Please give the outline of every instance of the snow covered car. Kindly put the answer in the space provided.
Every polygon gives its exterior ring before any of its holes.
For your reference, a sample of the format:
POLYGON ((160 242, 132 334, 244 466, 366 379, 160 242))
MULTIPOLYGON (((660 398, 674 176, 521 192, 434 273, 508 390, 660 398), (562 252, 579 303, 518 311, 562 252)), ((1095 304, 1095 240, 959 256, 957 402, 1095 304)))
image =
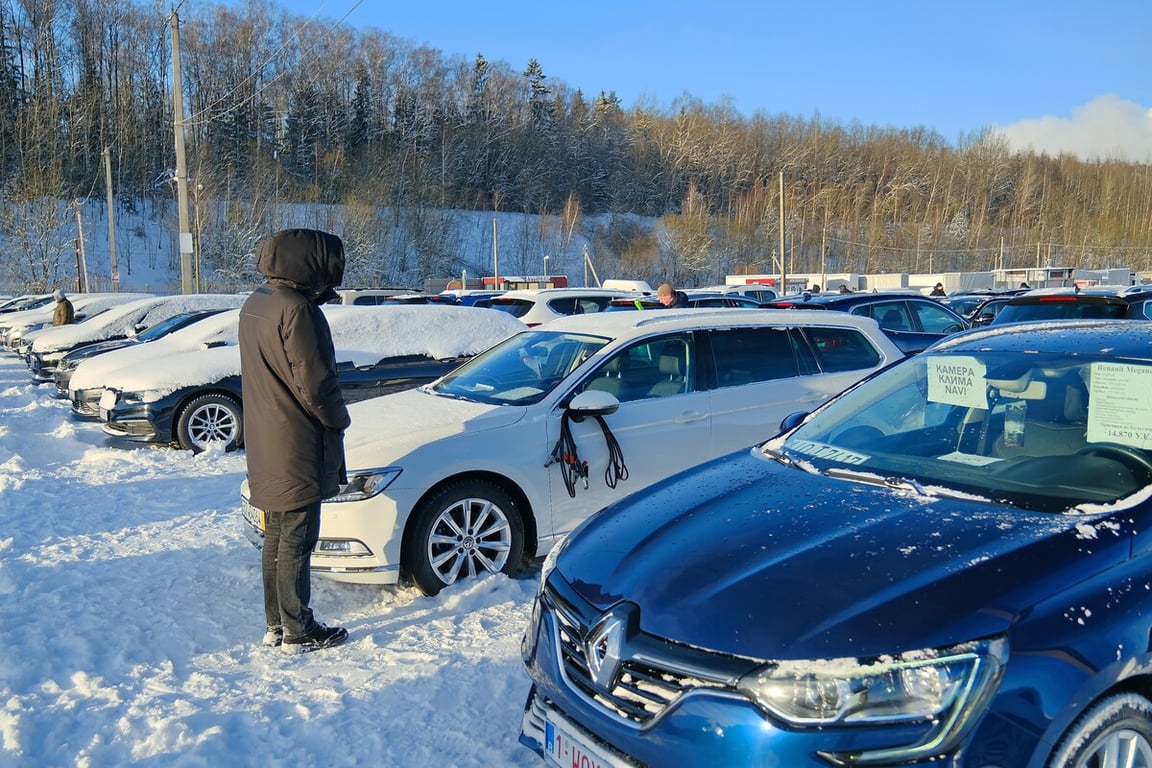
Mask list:
POLYGON ((150 297, 124 303, 101 312, 97 315, 79 323, 44 329, 35 335, 25 359, 35 381, 51 381, 58 362, 69 352, 87 345, 104 341, 124 339, 172 316, 196 309, 226 309, 239 308, 246 296, 238 294, 184 294, 178 295, 150 297))
POLYGON ((782 435, 676 476, 593 517, 549 554, 522 647, 531 682, 520 741, 554 764, 612 766, 948 766, 952 768, 1091 768, 1152 766, 1152 583, 1152 412, 1146 394, 1152 384, 1152 325, 1127 321, 1070 321, 996 327, 957 334, 850 389, 817 412, 789 417, 782 435))
MULTIPOLYGON (((14 312, 0 316, 0 339, 7 348, 23 357, 36 334, 44 330, 53 328, 53 316, 55 309, 55 301, 35 308, 14 312)), ((69 294, 68 297, 74 308, 75 322, 79 324, 112 307, 136 300, 155 296, 149 293, 85 293, 69 294)))
MULTIPOLYGON (((228 313, 235 325, 201 348, 168 353, 168 346, 155 349, 163 340, 144 346, 141 364, 105 373, 98 407, 104 433, 132 441, 175 445, 200 451, 215 443, 232 450, 243 446, 242 395, 236 313, 228 313)), ((468 358, 525 327, 512 317, 489 310, 443 306, 350 306, 330 304, 322 307, 332 331, 339 377, 346 401, 351 402, 426 383, 447 373, 468 358)))
MULTIPOLYGON (((74 373, 81 363, 93 357, 129 347, 158 340, 199 321, 220 313, 225 309, 202 309, 179 313, 124 338, 92 343, 66 353, 60 358, 52 375, 58 397, 68 398, 69 394, 69 386, 74 373)), ((94 401, 90 415, 95 416, 95 401, 99 398, 98 394, 94 401)))
POLYGON ((85 418, 99 418, 99 403, 109 376, 118 375, 120 371, 136 371, 159 365, 161 360, 180 353, 237 344, 239 309, 224 311, 178 330, 144 345, 130 345, 81 361, 72 372, 68 384, 68 395, 74 416, 85 418))
MULTIPOLYGON (((320 539, 312 559, 312 571, 341 581, 384 584, 412 581, 427 595, 478 572, 513 572, 604 505, 688 467, 755 442, 791 411, 814 408, 854 381, 904 356, 871 319, 839 313, 720 309, 680 309, 648 312, 607 312, 562 318, 513 336, 433 384, 350 406, 352 421, 344 439, 350 484, 322 505, 320 539)), ((244 501, 242 507, 254 543, 260 541, 262 514, 244 501)))

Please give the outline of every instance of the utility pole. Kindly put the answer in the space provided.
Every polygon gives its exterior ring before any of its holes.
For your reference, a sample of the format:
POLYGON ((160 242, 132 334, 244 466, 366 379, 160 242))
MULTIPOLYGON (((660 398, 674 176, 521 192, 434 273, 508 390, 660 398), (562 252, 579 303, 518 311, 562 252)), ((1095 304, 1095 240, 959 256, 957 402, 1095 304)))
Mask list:
POLYGON ((119 292, 119 280, 114 218, 114 197, 112 185, 110 154, 108 147, 103 148, 103 157, 105 169, 106 190, 108 213, 108 228, 110 255, 110 268, 113 292, 119 292))
POLYGON ((780 294, 784 296, 787 292, 787 274, 785 250, 785 221, 784 217, 785 213, 784 194, 784 175, 782 171, 779 174, 779 217, 780 221, 779 230, 780 264, 781 281, 780 294))
POLYGON ((492 222, 493 244, 493 256, 494 268, 493 289, 500 290, 498 258, 497 235, 497 218, 493 217, 492 222))
POLYGON ((77 233, 76 257, 77 259, 77 289, 79 293, 84 293, 88 292, 88 286, 85 242, 82 221, 81 208, 84 201, 77 199, 74 204, 74 209, 76 217, 77 233))
POLYGON ((185 153, 185 122, 183 110, 182 80, 180 62, 179 27, 178 15, 174 9, 170 17, 172 42, 173 72, 174 132, 175 140, 177 196, 178 200, 179 244, 181 267, 181 285, 182 293, 189 294, 194 292, 193 272, 193 242, 189 224, 188 205, 187 173, 185 153))

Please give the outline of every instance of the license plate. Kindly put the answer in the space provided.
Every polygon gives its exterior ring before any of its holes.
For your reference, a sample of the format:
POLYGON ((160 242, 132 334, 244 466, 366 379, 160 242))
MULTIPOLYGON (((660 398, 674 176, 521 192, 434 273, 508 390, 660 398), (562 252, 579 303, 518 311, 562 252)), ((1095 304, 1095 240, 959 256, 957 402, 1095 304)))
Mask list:
POLYGON ((108 409, 101 407, 99 410, 99 414, 100 420, 106 422, 108 421, 109 413, 108 409))
POLYGON ((242 499, 241 510, 243 516, 248 523, 262 531, 266 531, 266 523, 264 511, 254 507, 246 500, 242 499))
POLYGON ((553 764, 565 768, 628 768, 628 764, 618 759, 580 737, 571 735, 573 730, 566 725, 553 722, 551 715, 545 722, 545 754, 553 764))
POLYGON ((111 409, 116 403, 117 396, 115 392, 107 389, 102 393, 99 403, 99 405, 102 414, 111 409))

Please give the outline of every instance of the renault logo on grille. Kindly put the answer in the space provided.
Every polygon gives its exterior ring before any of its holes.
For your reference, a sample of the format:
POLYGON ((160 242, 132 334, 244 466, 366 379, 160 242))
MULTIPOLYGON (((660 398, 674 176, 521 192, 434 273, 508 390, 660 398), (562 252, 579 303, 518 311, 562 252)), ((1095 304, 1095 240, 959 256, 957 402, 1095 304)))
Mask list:
POLYGON ((614 610, 608 613, 589 631, 584 640, 584 653, 589 672, 593 683, 603 691, 609 691, 618 680, 626 623, 625 613, 614 610))

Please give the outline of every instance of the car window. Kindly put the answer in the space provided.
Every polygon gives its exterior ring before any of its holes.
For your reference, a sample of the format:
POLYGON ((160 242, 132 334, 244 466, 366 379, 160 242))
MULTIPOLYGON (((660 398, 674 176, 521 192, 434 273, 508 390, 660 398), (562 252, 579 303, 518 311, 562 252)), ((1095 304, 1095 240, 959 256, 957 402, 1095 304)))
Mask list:
POLYGON ((1120 319, 1126 316, 1127 307, 1121 304, 1114 304, 1095 301, 1050 300, 1048 301, 1034 301, 1018 304, 1008 303, 995 319, 994 323, 1016 322, 1038 320, 1074 319, 1120 319))
POLYGON ((691 333, 659 337, 641 342, 619 351, 595 370, 582 386, 582 390, 597 390, 609 392, 622 402, 682 394, 694 390, 695 348, 691 333))
POLYGON ((437 394, 484 403, 526 405, 540 401, 563 379, 590 358, 607 342, 605 338, 580 334, 531 331, 514 335, 468 361, 435 384, 431 390, 437 394))
POLYGON ((878 322, 882 329, 894 331, 906 331, 913 330, 914 326, 908 314, 906 303, 902 301, 893 301, 887 302, 881 301, 855 307, 851 310, 851 314, 874 318, 878 322))
POLYGON ((798 376, 799 370, 793 344, 788 329, 771 327, 713 330, 711 334, 711 344, 716 367, 717 383, 720 388, 798 376))
POLYGON ((963 324, 953 315, 934 303, 926 302, 913 302, 912 307, 919 321, 921 329, 927 333, 951 334, 963 329, 963 324))
POLYGON ((862 333, 854 329, 842 328, 808 327, 800 330, 808 340, 818 359, 820 368, 828 373, 868 369, 880 364, 881 354, 862 333))
POLYGON ((552 299, 547 302, 548 308, 559 315, 590 314, 600 312, 606 307, 612 297, 565 296, 552 299))
POLYGON ((527 314, 533 306, 533 302, 528 300, 513 298, 497 298, 492 300, 490 308, 510 314, 514 317, 520 318, 527 314))

